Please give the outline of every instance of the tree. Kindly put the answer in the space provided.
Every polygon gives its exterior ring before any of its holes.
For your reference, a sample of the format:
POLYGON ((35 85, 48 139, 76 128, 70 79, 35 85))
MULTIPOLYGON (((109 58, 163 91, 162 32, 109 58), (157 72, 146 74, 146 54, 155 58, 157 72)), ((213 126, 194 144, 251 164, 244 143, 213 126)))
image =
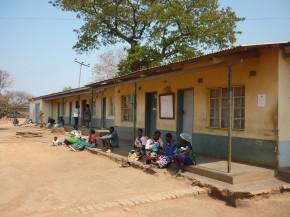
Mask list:
POLYGON ((7 90, 7 88, 11 87, 13 83, 13 80, 8 72, 4 71, 0 69, 0 95, 4 94, 3 93, 3 91, 7 90))
POLYGON ((93 75, 96 81, 98 81, 115 77, 118 75, 118 65, 122 60, 126 59, 126 54, 125 49, 119 48, 121 49, 109 50, 99 55, 98 56, 98 63, 94 65, 93 75))
POLYGON ((72 87, 71 86, 67 86, 63 88, 62 91, 68 91, 72 89, 72 87))
POLYGON ((126 73, 143 68, 170 62, 199 55, 203 53, 206 49, 217 50, 227 48, 235 42, 238 31, 236 31, 236 23, 244 19, 236 16, 235 12, 230 8, 223 8, 219 5, 218 0, 109 0, 105 1, 91 0, 84 0, 80 1, 72 0, 52 0, 51 3, 62 10, 76 12, 78 18, 83 19, 84 23, 79 30, 75 30, 78 35, 78 40, 73 48, 80 52, 84 52, 100 48, 101 46, 112 45, 119 43, 125 43, 128 47, 128 57, 119 64, 120 73, 126 73))
POLYGON ((8 93, 7 94, 8 102, 11 107, 19 107, 24 106, 28 104, 30 99, 33 96, 23 91, 13 91, 8 93))

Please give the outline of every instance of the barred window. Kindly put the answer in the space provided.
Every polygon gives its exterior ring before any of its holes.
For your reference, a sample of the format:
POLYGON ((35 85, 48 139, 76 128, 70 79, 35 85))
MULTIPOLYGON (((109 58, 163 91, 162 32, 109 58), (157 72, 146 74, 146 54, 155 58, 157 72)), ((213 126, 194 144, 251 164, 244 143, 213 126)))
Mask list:
MULTIPOLYGON (((227 128, 228 120, 228 111, 227 92, 227 88, 217 88, 213 89, 210 89, 209 97, 210 113, 209 123, 210 127, 217 128, 227 128)), ((245 88, 243 87, 233 87, 233 97, 232 101, 233 117, 232 122, 233 129, 244 129, 245 127, 245 88)))
POLYGON ((109 109, 108 113, 110 113, 107 115, 112 116, 114 115, 114 110, 115 110, 114 106, 114 102, 113 97, 109 97, 109 109))
POLYGON ((133 120, 133 110, 134 96, 130 96, 132 95, 128 96, 122 96, 121 101, 122 101, 121 104, 122 105, 121 109, 122 121, 127 121, 132 122, 133 120))

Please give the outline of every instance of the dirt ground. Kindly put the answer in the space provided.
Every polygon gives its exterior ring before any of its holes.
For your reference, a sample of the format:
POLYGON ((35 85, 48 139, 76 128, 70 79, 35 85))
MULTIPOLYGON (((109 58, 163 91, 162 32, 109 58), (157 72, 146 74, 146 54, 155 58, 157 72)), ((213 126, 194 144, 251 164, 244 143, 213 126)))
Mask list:
POLYGON ((154 216, 163 217, 175 217, 198 216, 205 217, 214 216, 233 217, 248 216, 265 217, 269 216, 290 217, 290 194, 277 195, 264 199, 245 201, 241 207, 235 208, 228 206, 222 201, 216 200, 207 196, 197 197, 190 196, 173 199, 150 201, 142 205, 134 204, 134 200, 143 200, 148 195, 157 195, 161 193, 176 191, 185 191, 191 188, 190 183, 163 175, 151 175, 132 168, 122 168, 116 163, 104 157, 91 154, 85 151, 81 152, 73 152, 63 147, 51 147, 50 144, 54 135, 49 131, 31 127, 27 128, 15 127, 4 121, 0 121, 0 217, 22 217, 26 216, 33 217, 80 217, 84 216, 131 217, 150 217, 154 216), (19 131, 39 131, 43 133, 43 137, 35 138, 17 138, 15 134, 19 131), (121 206, 114 206, 119 202, 131 200, 132 204, 121 206))

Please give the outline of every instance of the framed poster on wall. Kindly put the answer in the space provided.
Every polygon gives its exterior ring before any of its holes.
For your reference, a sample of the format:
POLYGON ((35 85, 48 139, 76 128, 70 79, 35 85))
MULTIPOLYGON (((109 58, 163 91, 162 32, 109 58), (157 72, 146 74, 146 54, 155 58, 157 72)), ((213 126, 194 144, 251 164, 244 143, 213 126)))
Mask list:
POLYGON ((173 119, 175 118, 175 114, 174 110, 175 106, 174 101, 174 93, 169 93, 165 94, 160 94, 159 97, 159 115, 160 119, 173 119))

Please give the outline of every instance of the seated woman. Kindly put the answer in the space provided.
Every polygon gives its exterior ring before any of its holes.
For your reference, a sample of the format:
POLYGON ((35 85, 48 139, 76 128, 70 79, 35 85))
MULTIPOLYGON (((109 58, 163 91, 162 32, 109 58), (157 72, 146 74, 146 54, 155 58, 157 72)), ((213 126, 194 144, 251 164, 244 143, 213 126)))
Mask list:
POLYGON ((175 160, 175 155, 177 151, 177 148, 174 143, 172 134, 171 133, 167 133, 165 137, 166 142, 165 143, 160 156, 158 158, 157 163, 159 167, 160 168, 164 168, 170 165, 170 163, 174 162, 175 160))
POLYGON ((177 150, 176 155, 176 160, 178 168, 177 172, 182 171, 180 172, 184 172, 184 169, 186 165, 189 165, 196 164, 196 159, 194 154, 193 151, 191 143, 192 137, 186 133, 181 133, 180 135, 181 141, 177 150))
POLYGON ((53 118, 49 117, 48 116, 48 121, 46 125, 46 128, 52 128, 55 123, 55 120, 53 118))
POLYGON ((162 136, 161 135, 160 131, 155 131, 155 132, 152 138, 147 140, 145 148, 146 156, 146 164, 149 164, 153 162, 156 162, 157 158, 158 158, 159 150, 162 149, 163 146, 163 142, 160 136, 162 136))
POLYGON ((56 128, 64 127, 64 120, 62 116, 59 116, 57 121, 54 125, 55 129, 56 128))
POLYGON ((135 151, 143 152, 145 149, 146 142, 147 140, 145 136, 143 136, 143 129, 139 128, 141 129, 138 129, 137 134, 137 136, 135 140, 134 146, 133 146, 135 151))

